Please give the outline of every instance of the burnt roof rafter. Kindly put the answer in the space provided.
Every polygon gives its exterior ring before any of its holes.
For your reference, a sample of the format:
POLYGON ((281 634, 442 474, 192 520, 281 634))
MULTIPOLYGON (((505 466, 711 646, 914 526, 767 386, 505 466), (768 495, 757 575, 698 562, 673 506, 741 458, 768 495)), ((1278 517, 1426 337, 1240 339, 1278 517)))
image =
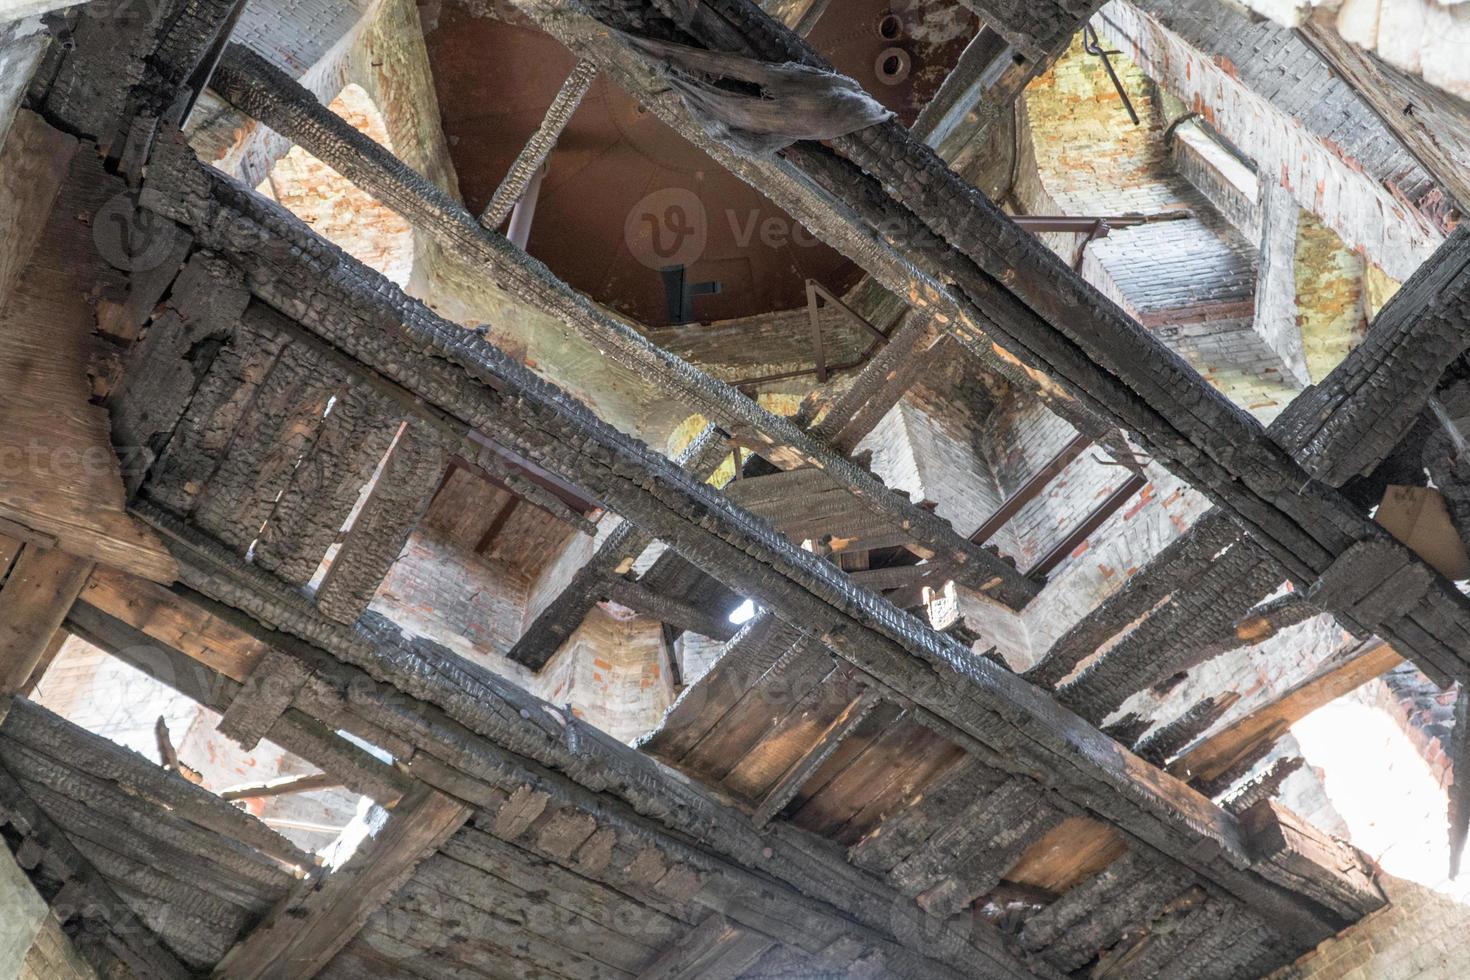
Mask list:
POLYGON ((526 301, 563 319, 650 382, 672 388, 682 400, 749 446, 781 465, 817 465, 829 472, 871 511, 909 532, 917 543, 956 562, 956 578, 1019 608, 1038 588, 999 559, 971 545, 943 520, 914 505, 808 433, 657 346, 553 276, 544 266, 482 226, 464 208, 324 107, 309 92, 247 48, 230 45, 212 82, 214 89, 235 106, 297 142, 449 248, 485 270, 526 301))
MULTIPOLYGON (((1314 480, 1254 419, 1230 403, 1158 339, 1097 292, 899 125, 889 120, 832 140, 829 147, 797 141, 762 175, 743 167, 739 175, 755 182, 779 167, 779 180, 818 188, 868 224, 915 244, 906 250, 961 308, 969 308, 990 335, 1032 368, 1049 373, 1076 398, 1131 432, 1168 466, 1206 493, 1303 587, 1314 584, 1332 568, 1337 587, 1319 591, 1319 599, 1358 628, 1376 630, 1440 677, 1462 670, 1465 641, 1470 640, 1470 603, 1449 583, 1396 544, 1330 487, 1314 480), (1350 582, 1381 590, 1377 602, 1351 592, 1350 582), (1383 604, 1390 592, 1397 596, 1392 609, 1383 604)), ((659 91, 675 68, 667 59, 651 58, 623 32, 655 33, 681 44, 707 46, 764 61, 793 61, 819 70, 831 68, 808 44, 745 0, 707 0, 690 14, 673 5, 627 0, 552 5, 542 0, 520 0, 519 7, 583 56, 590 57, 643 98, 659 91)), ((1415 384, 1443 369, 1443 361, 1426 356, 1423 362, 1398 361, 1398 368, 1416 367, 1415 384)), ((662 103, 673 116, 691 117, 691 110, 674 98, 662 103)), ((811 225, 819 236, 831 230, 831 221, 811 225)), ((1464 316, 1451 311, 1451 325, 1464 316)))
MULTIPOLYGON (((1313 906, 1301 904, 1268 877, 1258 877, 1232 818, 1179 783, 1159 780, 1157 770, 1117 750, 1110 741, 1009 672, 957 645, 852 584, 833 565, 787 541, 666 459, 625 437, 481 338, 438 317, 316 235, 282 209, 251 194, 195 160, 177 135, 163 135, 151 161, 144 203, 190 226, 202 246, 217 249, 246 273, 259 298, 292 309, 307 329, 470 425, 509 441, 514 449, 590 488, 618 512, 739 592, 756 599, 925 712, 963 745, 1012 766, 1043 774, 1064 797, 1124 829, 1135 841, 1198 873, 1240 899, 1268 909, 1284 931, 1313 943, 1336 927, 1313 906)), ((268 615, 257 592, 233 573, 186 570, 188 584, 259 617, 268 615)), ((298 595, 285 627, 312 639, 322 627, 295 617, 311 607, 298 595)))

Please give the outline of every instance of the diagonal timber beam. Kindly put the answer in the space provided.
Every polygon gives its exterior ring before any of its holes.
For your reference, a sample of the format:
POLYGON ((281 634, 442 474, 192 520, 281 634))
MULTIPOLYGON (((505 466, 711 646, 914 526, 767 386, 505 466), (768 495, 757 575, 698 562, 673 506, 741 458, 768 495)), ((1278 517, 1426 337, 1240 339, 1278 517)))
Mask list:
POLYGON ((307 90, 248 49, 233 44, 226 52, 212 81, 216 91, 233 105, 301 145, 455 253, 476 264, 527 301, 572 325, 625 365, 653 383, 673 388, 688 405, 785 468, 809 464, 823 468, 870 511, 904 530, 929 551, 956 562, 956 579, 1019 609, 1039 588, 998 558, 970 544, 946 522, 883 486, 877 479, 790 422, 761 408, 752 400, 659 347, 556 278, 544 266, 482 226, 463 207, 320 104, 307 90))
POLYGON ((494 230, 500 227, 523 196, 536 175, 547 162, 560 136, 596 78, 596 67, 587 61, 579 61, 557 93, 542 122, 520 153, 499 185, 479 219, 485 229, 494 230))
MULTIPOLYGON (((1005 767, 1044 774, 1060 796, 1112 822, 1141 845, 1168 856, 1243 900, 1267 910, 1284 931, 1314 943, 1336 926, 1253 872, 1233 819, 1199 795, 1127 753, 1024 681, 858 588, 828 562, 796 546, 666 459, 601 422, 591 412, 476 335, 445 321, 319 237, 288 213, 199 163, 177 137, 161 140, 150 165, 144 203, 193 228, 202 246, 215 249, 243 270, 261 299, 290 311, 313 333, 452 415, 605 499, 610 507, 734 589, 752 598, 943 723, 947 735, 1005 767)), ((265 616, 254 592, 227 578, 189 583, 216 598, 265 616)), ((322 627, 298 618, 303 598, 281 627, 313 640, 322 627)))
MULTIPOLYGON (((1296 398, 1267 430, 1310 471, 1334 486, 1371 470, 1387 456, 1415 424, 1447 365, 1470 345, 1461 319, 1470 300, 1470 230, 1459 228, 1379 313, 1365 339, 1319 384, 1296 398)), ((1217 508, 1203 516, 1188 533, 1158 554, 1130 582, 1061 637, 1027 678, 1054 686, 1082 660, 1133 621, 1155 610, 1129 637, 1127 648, 1110 650, 1095 666, 1100 670, 1117 670, 1136 678, 1135 691, 1158 680, 1126 662, 1134 651, 1156 651, 1156 647, 1142 642, 1153 629, 1155 642, 1167 642, 1171 651, 1146 655, 1163 657, 1164 675, 1224 649, 1213 647, 1205 632, 1193 633, 1201 645, 1187 646, 1155 617, 1176 616, 1176 607, 1189 606, 1219 612, 1232 608, 1242 614, 1269 595, 1288 574, 1281 568, 1273 582, 1260 565, 1276 563, 1217 508), (1237 552, 1232 560, 1250 575, 1206 578, 1218 554, 1228 548, 1237 552), (1117 664, 1104 667, 1117 654, 1117 664)))
MULTIPOLYGON (((786 164, 877 230, 909 242, 917 264, 950 285, 945 289, 1026 365, 1051 374, 1076 397, 1135 435, 1159 459, 1208 495, 1303 587, 1332 570, 1333 589, 1319 593, 1332 611, 1358 629, 1377 632, 1438 677, 1458 671, 1470 632, 1470 603, 1447 581, 1396 545, 1331 487, 1313 480, 1254 419, 1227 400, 1157 338, 1090 286, 895 122, 888 121, 830 140, 830 147, 799 141, 783 151, 786 164)), ((551 5, 547 0, 521 0, 518 6, 585 57, 593 57, 641 97, 676 84, 680 71, 714 71, 730 57, 707 58, 706 47, 765 62, 795 62, 811 69, 831 71, 830 65, 798 37, 744 0, 709 0, 689 11, 638 0, 551 5), (684 47, 661 46, 655 57, 624 30, 674 39, 684 47)), ((1451 310, 1452 322, 1470 314, 1451 310)), ((687 105, 671 109, 688 116, 687 105)))
POLYGON ((294 893, 227 953, 212 975, 219 980, 265 980, 269 978, 311 978, 320 972, 366 923, 369 917, 394 896, 422 861, 435 852, 468 820, 471 810, 457 799, 418 784, 382 820, 371 825, 364 844, 341 867, 301 882, 294 893))

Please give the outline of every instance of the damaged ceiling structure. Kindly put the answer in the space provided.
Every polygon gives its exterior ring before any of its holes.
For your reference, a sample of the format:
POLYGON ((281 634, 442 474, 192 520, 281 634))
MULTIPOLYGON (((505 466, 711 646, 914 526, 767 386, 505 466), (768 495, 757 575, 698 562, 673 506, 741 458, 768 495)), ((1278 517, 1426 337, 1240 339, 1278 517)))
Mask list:
POLYGON ((421 0, 0 0, 0 790, 0 975, 33 978, 1174 978, 1465 977, 1470 893, 1456 883, 1470 812, 1470 384, 1470 6, 1453 0, 421 0), (1428 794, 1425 814, 1385 818, 1397 779, 1428 794), (1379 731, 1400 756, 1364 754, 1379 731))

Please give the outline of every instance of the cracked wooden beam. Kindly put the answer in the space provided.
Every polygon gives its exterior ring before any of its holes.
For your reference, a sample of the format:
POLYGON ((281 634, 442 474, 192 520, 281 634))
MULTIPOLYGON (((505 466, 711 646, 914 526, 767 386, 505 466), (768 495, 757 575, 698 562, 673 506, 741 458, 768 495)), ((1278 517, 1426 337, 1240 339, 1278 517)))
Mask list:
POLYGON ((989 553, 971 545, 946 522, 891 491, 870 474, 787 420, 768 412, 747 397, 652 343, 632 328, 556 278, 546 267, 480 225, 462 206, 320 104, 307 90, 248 49, 234 44, 226 52, 213 81, 216 91, 234 106, 299 144, 472 265, 477 265, 525 301, 566 322, 638 375, 674 391, 684 402, 785 469, 808 464, 823 468, 867 509, 911 534, 915 542, 955 563, 957 580, 1019 609, 1039 590, 1035 584, 989 553))
POLYGON ((1333 657, 1310 677, 1285 691, 1186 750, 1166 767, 1168 772, 1192 782, 1210 782, 1228 772, 1262 745, 1273 743, 1294 723, 1313 711, 1379 676, 1403 662, 1403 658, 1389 645, 1380 641, 1370 641, 1346 653, 1333 657))
POLYGON ((233 947, 212 973, 219 980, 258 980, 314 977, 358 932, 370 917, 405 884, 419 863, 436 852, 467 820, 472 810, 460 801, 419 783, 387 813, 367 820, 367 838, 342 866, 302 882, 295 892, 233 947))
MULTIPOLYGON (((1187 866, 1243 900, 1261 906, 1287 932, 1315 943, 1336 926, 1250 871, 1233 822, 1221 809, 1129 754, 1023 681, 857 588, 831 564, 787 541, 662 456, 623 435, 483 339, 441 318, 309 231, 292 216, 199 164, 178 141, 163 140, 153 158, 144 202, 195 229, 203 246, 218 249, 246 273, 259 296, 301 317, 302 326, 454 416, 599 495, 610 507, 734 589, 767 607, 942 723, 947 736, 1001 764, 1050 773, 1069 800, 1120 826, 1134 840, 1187 866)), ((259 594, 232 576, 191 580, 194 587, 265 617, 259 594)), ((271 604, 276 624, 308 639, 324 635, 305 600, 271 604)), ((180 531, 165 514, 150 515, 176 543, 180 531)))
MULTIPOLYGON (((1208 495, 1303 587, 1335 566, 1339 577, 1382 572, 1355 543, 1384 536, 1343 497, 1310 477, 1251 417, 1228 401, 1159 340, 1094 290, 903 129, 890 120, 831 140, 829 147, 796 142, 783 152, 786 164, 875 229, 912 244, 911 255, 963 306, 970 306, 987 331, 1028 366, 1051 374, 1076 397, 1132 433, 1159 459, 1208 495)), ((689 16, 638 0, 550 5, 546 0, 523 0, 517 5, 584 56, 595 58, 643 98, 678 71, 663 59, 651 59, 622 32, 651 33, 768 62, 793 62, 822 71, 831 67, 798 37, 743 0, 706 0, 689 16)), ((1458 651, 1470 637, 1470 604, 1448 582, 1409 560, 1416 572, 1393 585, 1399 605, 1343 603, 1331 610, 1362 628, 1376 630, 1439 678, 1463 663, 1458 651), (1372 612, 1372 622, 1353 621, 1372 612)), ((1419 359, 1416 379, 1443 367, 1437 348, 1419 359)), ((1450 311, 1449 324, 1464 318, 1464 311, 1450 311)))
POLYGON ((596 66, 586 61, 578 61, 554 98, 538 128, 514 161, 479 218, 479 223, 492 232, 501 226, 524 195, 532 180, 547 162, 563 131, 595 80, 597 73, 596 66))
POLYGON ((605 597, 638 613, 681 630, 723 641, 730 639, 736 633, 736 627, 728 619, 720 620, 701 609, 679 599, 659 593, 636 581, 619 576, 612 576, 604 581, 602 588, 605 597))

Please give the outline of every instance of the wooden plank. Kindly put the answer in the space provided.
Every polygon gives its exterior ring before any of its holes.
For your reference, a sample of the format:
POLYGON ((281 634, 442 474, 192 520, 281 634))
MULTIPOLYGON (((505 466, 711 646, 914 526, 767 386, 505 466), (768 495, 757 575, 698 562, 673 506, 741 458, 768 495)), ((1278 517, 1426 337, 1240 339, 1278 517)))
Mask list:
POLYGON ((291 473, 289 484, 273 506, 255 548, 255 561, 294 584, 308 584, 357 503, 359 496, 393 442, 403 421, 400 413, 386 401, 350 383, 338 395, 309 451, 291 473))
POLYGON ((244 683, 269 651, 269 647, 254 637, 222 621, 160 586, 108 568, 99 567, 93 571, 80 595, 82 601, 167 646, 178 650, 234 681, 244 683))
POLYGON ((171 581, 177 569, 156 538, 127 515, 125 489, 106 410, 94 403, 89 371, 92 366, 101 297, 126 295, 127 278, 101 255, 91 222, 112 201, 128 201, 124 182, 107 174, 91 147, 75 153, 77 142, 49 128, 38 116, 22 112, 4 149, 34 153, 21 172, 33 173, 14 236, 7 232, 4 261, 19 261, 20 237, 32 218, 45 218, 38 239, 0 314, 0 447, 7 462, 0 470, 0 516, 57 539, 57 547, 161 581, 171 581), (45 212, 53 194, 56 206, 45 212))
POLYGON ((257 665, 220 719, 217 730, 236 742, 247 751, 252 751, 291 706, 293 701, 305 686, 308 674, 296 659, 276 650, 271 650, 257 665))
POLYGON ((1072 816, 1064 820, 1029 847, 1005 876, 1005 880, 1061 895, 1100 872, 1124 854, 1128 847, 1121 835, 1111 826, 1086 817, 1072 816))
POLYGON ((827 728, 787 770, 761 802, 752 818, 757 826, 764 826, 793 798, 804 783, 837 749, 845 738, 861 723, 879 702, 880 696, 870 687, 849 703, 827 728))
POLYGON ((255 542, 280 496, 288 489, 301 460, 311 451, 322 427, 329 400, 345 381, 345 377, 303 346, 288 345, 263 381, 222 459, 201 493, 192 516, 196 524, 243 552, 255 542))
POLYGON ((1274 800, 1265 799, 1246 809, 1239 818, 1256 868, 1266 877, 1290 889, 1310 896, 1349 921, 1353 921, 1382 906, 1386 900, 1374 880, 1374 873, 1367 861, 1349 844, 1324 833, 1274 800))
POLYGON ((420 862, 432 854, 461 827, 471 810, 455 799, 419 784, 398 804, 387 818, 342 867, 320 878, 304 882, 288 900, 232 949, 214 972, 222 980, 256 978, 278 980, 305 980, 317 974, 359 931, 370 916, 403 886, 420 862))
POLYGON ((736 924, 717 913, 713 913, 637 975, 639 980, 733 980, 751 966, 775 944, 770 938, 736 924))
POLYGON ((428 427, 410 420, 399 432, 369 492, 318 589, 316 601, 323 614, 339 622, 352 623, 364 611, 432 499, 447 463, 448 453, 441 439, 428 427))
POLYGON ((22 550, 0 592, 0 694, 21 691, 29 681, 92 569, 92 563, 58 550, 47 550, 28 545, 22 550))
POLYGON ((1192 781, 1214 780, 1265 742, 1273 742, 1293 724, 1313 711, 1379 676, 1403 662, 1403 658, 1388 644, 1374 640, 1332 660, 1311 676, 1188 750, 1166 768, 1170 774, 1192 781))
POLYGON ((178 515, 190 515, 204 486, 214 474, 261 387, 289 341, 287 335, 273 327, 269 317, 242 318, 209 365, 142 487, 148 498, 178 515))

